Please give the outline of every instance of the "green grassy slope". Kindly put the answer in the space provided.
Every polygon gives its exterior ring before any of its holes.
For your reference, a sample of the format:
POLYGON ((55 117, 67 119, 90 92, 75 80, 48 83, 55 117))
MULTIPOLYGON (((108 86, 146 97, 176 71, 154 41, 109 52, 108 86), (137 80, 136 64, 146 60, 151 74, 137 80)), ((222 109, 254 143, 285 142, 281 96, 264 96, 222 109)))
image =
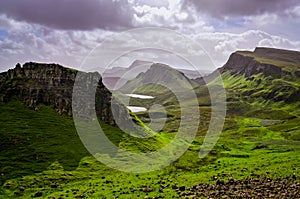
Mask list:
POLYGON ((0 103, 0 120, 1 126, 0 130, 1 140, 0 146, 1 152, 1 159, 0 163, 1 167, 0 171, 1 175, 1 183, 6 179, 14 177, 19 177, 23 175, 27 175, 42 171, 55 161, 59 161, 63 165, 66 170, 71 170, 76 168, 80 160, 88 154, 77 135, 72 120, 64 116, 60 116, 53 110, 49 107, 43 106, 41 104, 41 110, 37 112, 26 108, 19 102, 15 101, 7 104, 0 103))
MULTIPOLYGON (((76 169, 79 163, 82 158, 90 155, 81 142, 74 127, 73 120, 69 117, 59 115, 51 108, 40 104, 40 110, 36 111, 25 108, 23 104, 17 101, 12 101, 6 104, 0 103, 0 120, 1 126, 0 133, 1 137, 0 144, 1 153, 0 160, 1 185, 7 179, 40 172, 48 168, 53 162, 57 161, 62 165, 65 170, 72 170, 76 169)), ((119 129, 105 124, 101 121, 101 126, 103 130, 114 144, 118 146, 122 140, 127 140, 128 136, 119 129)), ((145 151, 150 151, 162 146, 155 138, 143 140, 148 144, 141 148, 145 151)), ((141 146, 144 143, 139 140, 132 139, 131 143, 122 143, 123 149, 130 148, 126 146, 134 143, 137 147, 139 141, 141 146)), ((163 142, 164 139, 159 140, 163 142)))
MULTIPOLYGON (((299 127, 300 119, 296 117, 289 119, 291 117, 276 118, 269 114, 270 119, 249 118, 242 116, 236 116, 232 118, 227 118, 223 132, 219 141, 212 152, 203 159, 199 159, 198 154, 203 138, 198 136, 189 149, 179 160, 162 170, 143 174, 124 173, 111 169, 97 161, 89 155, 80 142, 70 118, 58 115, 55 111, 43 105, 38 113, 28 109, 18 102, 11 102, 7 104, 1 104, 1 149, 1 179, 4 184, 0 190, 0 198, 27 198, 41 194, 43 198, 55 197, 84 198, 99 198, 103 197, 112 198, 117 196, 121 198, 140 198, 158 196, 169 198, 179 197, 177 187, 182 186, 189 187, 201 183, 209 182, 214 184, 213 176, 218 176, 218 178, 227 181, 230 176, 239 179, 254 175, 260 175, 272 177, 282 177, 300 173, 300 153, 299 143, 300 131, 299 127)), ((119 129, 106 125, 102 125, 110 139, 115 143, 133 151, 140 151, 143 146, 143 142, 131 139, 123 134, 119 129), (133 143, 140 143, 139 147, 133 143)), ((176 133, 163 133, 159 136, 164 137, 166 141, 172 138, 176 133)), ((148 141, 146 147, 151 150, 156 148, 155 144, 148 141)))
MULTIPOLYGON (((72 119, 58 114, 49 107, 40 104, 39 111, 30 110, 18 101, 11 101, 7 103, 0 103, 0 183, 0 198, 30 198, 34 196, 44 198, 139 198, 152 197, 175 198, 182 197, 189 189, 203 183, 217 184, 216 179, 227 182, 231 179, 244 179, 248 177, 253 179, 265 177, 282 179, 286 177, 299 183, 300 169, 300 106, 298 93, 300 84, 299 78, 287 74, 279 78, 272 78, 257 74, 247 78, 242 75, 232 75, 228 72, 223 72, 222 77, 227 93, 227 115, 223 130, 219 139, 213 150, 205 158, 200 159, 198 154, 209 124, 211 107, 207 89, 204 85, 194 89, 198 98, 201 117, 198 133, 194 141, 181 158, 161 170, 143 174, 125 173, 110 168, 99 162, 87 152, 77 135, 72 119)), ((146 101, 131 98, 130 104, 149 107, 157 103, 164 105, 167 111, 167 122, 162 131, 152 138, 145 139, 133 138, 123 133, 120 129, 101 123, 101 126, 109 139, 118 147, 137 153, 149 152, 163 147, 171 141, 177 133, 180 122, 180 107, 171 91, 156 92, 156 87, 152 85, 139 88, 142 94, 159 95, 155 99, 146 101)), ((147 111, 133 116, 143 129, 149 120, 147 111)), ((209 86, 213 86, 218 81, 212 81, 209 86)), ((188 100, 181 103, 189 103, 188 100)))

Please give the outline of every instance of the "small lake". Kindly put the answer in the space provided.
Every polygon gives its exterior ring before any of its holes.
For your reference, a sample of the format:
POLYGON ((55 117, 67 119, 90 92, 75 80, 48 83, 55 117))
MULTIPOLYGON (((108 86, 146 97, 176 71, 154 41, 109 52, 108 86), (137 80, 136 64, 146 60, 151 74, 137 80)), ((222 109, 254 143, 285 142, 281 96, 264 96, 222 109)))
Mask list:
POLYGON ((127 106, 127 108, 133 112, 140 112, 148 110, 147 109, 143 107, 131 106, 127 106))
MULTIPOLYGON (((151 96, 136 94, 126 94, 127 96, 135 98, 144 99, 155 99, 153 98, 155 97, 151 96)), ((144 107, 132 106, 127 106, 127 108, 133 112, 141 112, 146 111, 148 110, 144 107)))
POLYGON ((146 99, 154 99, 154 97, 152 96, 143 95, 137 94, 126 94, 127 96, 135 98, 146 99))

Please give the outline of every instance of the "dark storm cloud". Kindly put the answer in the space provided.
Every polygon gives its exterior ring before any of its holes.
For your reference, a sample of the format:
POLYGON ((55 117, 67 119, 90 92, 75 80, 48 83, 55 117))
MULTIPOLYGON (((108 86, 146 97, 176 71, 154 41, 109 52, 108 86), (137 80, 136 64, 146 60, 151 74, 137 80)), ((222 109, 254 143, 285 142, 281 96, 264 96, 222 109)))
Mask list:
POLYGON ((118 29, 132 26, 132 13, 131 8, 127 1, 123 0, 51 0, 0 0, 0 13, 21 21, 25 21, 59 29, 64 29, 85 30, 98 28, 105 29, 118 29))
POLYGON ((257 15, 265 13, 278 13, 282 12, 286 9, 291 8, 297 4, 299 4, 299 0, 185 0, 184 5, 185 9, 186 8, 191 6, 194 7, 199 11, 217 18, 223 18, 226 16, 248 16, 257 15))

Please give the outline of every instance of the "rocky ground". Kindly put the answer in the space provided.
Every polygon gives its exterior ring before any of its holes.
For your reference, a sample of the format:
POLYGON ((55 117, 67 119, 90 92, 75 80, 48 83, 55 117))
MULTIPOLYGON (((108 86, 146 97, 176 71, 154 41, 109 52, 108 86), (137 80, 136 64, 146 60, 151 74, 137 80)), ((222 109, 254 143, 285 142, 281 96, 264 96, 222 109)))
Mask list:
POLYGON ((263 199, 268 198, 287 198, 292 199, 300 198, 300 183, 296 181, 298 180, 294 174, 293 176, 284 178, 278 178, 274 179, 266 177, 257 176, 248 178, 241 180, 236 180, 231 178, 226 182, 215 177, 214 176, 215 184, 202 184, 196 185, 192 187, 187 188, 183 187, 177 187, 177 193, 180 198, 243 198, 250 199, 255 198, 259 198, 263 199))

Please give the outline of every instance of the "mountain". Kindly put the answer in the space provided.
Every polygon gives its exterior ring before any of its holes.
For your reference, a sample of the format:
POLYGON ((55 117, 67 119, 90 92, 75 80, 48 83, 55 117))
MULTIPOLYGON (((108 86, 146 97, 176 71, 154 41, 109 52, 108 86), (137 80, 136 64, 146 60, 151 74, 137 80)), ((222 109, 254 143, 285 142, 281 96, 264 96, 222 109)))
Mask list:
MULTIPOLYGON (((128 81, 133 79, 139 74, 143 72, 145 72, 150 68, 152 64, 155 64, 153 62, 140 60, 136 60, 128 67, 114 67, 106 70, 102 76, 103 78, 103 82, 109 89, 116 90, 121 87, 128 81)), ((194 79, 203 76, 207 75, 211 73, 211 71, 207 71, 203 70, 199 71, 189 69, 185 69, 179 68, 181 69, 175 69, 181 72, 187 77, 190 79, 194 79)))
POLYGON ((103 76, 113 77, 118 76, 120 77, 125 74, 128 70, 131 70, 137 67, 145 67, 145 72, 148 68, 147 67, 153 64, 153 62, 140 60, 136 60, 128 67, 115 67, 108 69, 105 71, 103 76))
MULTIPOLYGON (((119 157, 120 163, 130 164, 132 155, 157 151, 175 142, 179 131, 187 129, 188 133, 198 125, 197 134, 189 147, 181 157, 160 170, 145 173, 123 172, 113 169, 98 161, 87 151, 77 133, 69 104, 75 75, 82 72, 52 64, 27 63, 0 75, 0 190, 0 198, 171 198, 200 197, 209 198, 238 198, 242 197, 251 198, 259 195, 263 198, 299 198, 300 138, 300 102, 296 94, 300 84, 299 79, 298 52, 274 49, 258 48, 253 52, 243 51, 235 52, 224 66, 219 69, 227 95, 227 113, 224 125, 217 142, 205 158, 199 158, 199 151, 206 140, 210 143, 212 137, 207 134, 208 127, 215 127, 212 110, 216 104, 211 104, 208 89, 222 87, 216 79, 216 71, 206 77, 208 84, 197 84, 181 72, 162 64, 151 64, 150 68, 125 85, 129 90, 137 88, 136 93, 154 95, 153 99, 130 98, 130 103, 138 102, 151 110, 131 116, 135 121, 146 120, 139 127, 146 128, 147 124, 163 128, 150 138, 140 138, 132 136, 131 132, 125 133, 116 126, 112 126, 108 103, 110 98, 115 100, 101 82, 97 82, 98 90, 96 103, 99 110, 101 127, 110 141, 119 149, 116 153, 110 153, 113 147, 106 147, 107 142, 99 142, 105 146, 108 157, 119 157), (183 93, 192 86, 200 103, 192 107, 189 99, 176 103, 176 98, 170 88, 150 84, 159 81, 183 88, 183 93), (200 114, 182 115, 182 104, 195 109, 199 108, 200 114), (187 124, 182 124, 182 119, 187 119, 187 124), (132 152, 128 155, 124 150, 132 152)), ((178 153, 178 148, 164 151, 150 161, 141 157, 138 161, 147 164, 142 168, 148 168, 178 153)), ((96 73, 83 73, 87 84, 82 86, 87 89, 94 78, 100 75, 96 73)))
POLYGON ((183 73, 184 73, 184 75, 190 79, 195 79, 200 77, 210 75, 208 74, 212 73, 212 71, 202 70, 197 71, 199 70, 183 69, 179 68, 181 69, 176 69, 179 71, 183 73))
POLYGON ((158 84, 162 84, 167 85, 164 87, 170 87, 174 85, 175 86, 176 84, 177 89, 190 89, 197 85, 196 83, 185 76, 184 73, 177 70, 167 65, 158 63, 156 63, 151 65, 149 69, 145 72, 140 73, 136 78, 129 81, 123 86, 117 91, 119 91, 123 93, 129 93, 135 90, 139 93, 142 94, 151 93, 151 90, 153 91, 152 93, 163 93, 165 92, 161 85, 156 85, 158 84))
MULTIPOLYGON (((24 64, 22 68, 20 64, 17 64, 15 68, 6 72, 0 73, 0 101, 4 102, 8 102, 13 99, 17 99, 24 103, 27 107, 38 110, 39 104, 43 104, 51 107, 59 113, 72 116, 72 93, 76 75, 78 71, 73 69, 67 68, 57 64, 46 64, 29 62, 24 64)), ((114 124, 110 106, 112 97, 110 91, 103 85, 102 81, 99 81, 97 87, 96 96, 96 111, 100 119, 109 124, 114 124)), ((82 73, 81 77, 87 79, 82 79, 83 85, 79 85, 87 88, 93 84, 93 79, 95 78, 102 79, 98 73, 82 73)), ((122 111, 126 111, 125 108, 119 110, 122 111)))
POLYGON ((268 48, 255 48, 254 52, 244 51, 240 51, 233 53, 230 57, 228 61, 219 71, 223 73, 229 70, 232 75, 241 74, 245 75, 245 77, 249 77, 258 74, 262 74, 265 76, 270 76, 274 78, 280 78, 286 75, 295 76, 300 73, 300 52, 268 48))
POLYGON ((110 89, 115 90, 119 88, 125 84, 128 81, 136 77, 139 73, 147 71, 149 68, 153 63, 153 62, 139 60, 135 60, 129 67, 114 67, 110 69, 108 69, 102 74, 104 84, 110 89))
MULTIPOLYGON (((136 133, 149 133, 142 125, 139 119, 133 113, 129 113, 126 107, 117 103, 117 100, 113 98, 111 93, 102 83, 100 74, 96 72, 92 73, 87 73, 79 71, 56 64, 48 64, 28 62, 23 65, 17 64, 16 67, 0 74, 0 149, 1 153, 0 158, 0 199, 1 197, 1 186, 6 180, 36 173, 44 171, 57 161, 67 171, 76 169, 82 158, 91 156, 90 152, 84 146, 76 130, 73 119, 74 111, 73 106, 82 107, 76 112, 87 116, 91 110, 92 104, 82 105, 78 100, 74 102, 73 93, 75 85, 84 91, 76 94, 82 96, 90 93, 83 92, 96 85, 96 91, 91 95, 95 97, 95 110, 102 129, 112 143, 117 146, 120 144, 124 148, 131 145, 136 147, 144 144, 142 143, 147 141, 147 146, 144 150, 154 150, 155 146, 161 145, 164 139, 158 141, 156 137, 147 139, 143 141, 131 139, 131 143, 127 141, 128 137, 118 126, 121 123, 116 123, 116 119, 124 124, 122 129, 131 130, 132 126, 128 121, 132 117, 137 125, 134 128, 136 133), (75 79, 80 82, 75 84, 75 79)), ((114 149, 107 143, 100 143, 106 149, 101 152, 112 154, 114 149)), ((86 117, 82 121, 88 121, 86 117)))
POLYGON ((227 91, 229 100, 233 100, 235 98, 244 99, 251 102, 255 101, 266 102, 276 102, 293 103, 299 101, 300 93, 299 82, 300 84, 300 52, 279 49, 258 47, 253 52, 247 51, 238 51, 230 55, 227 63, 216 71, 209 75, 195 80, 201 85, 212 84, 219 73, 220 73, 227 91))

